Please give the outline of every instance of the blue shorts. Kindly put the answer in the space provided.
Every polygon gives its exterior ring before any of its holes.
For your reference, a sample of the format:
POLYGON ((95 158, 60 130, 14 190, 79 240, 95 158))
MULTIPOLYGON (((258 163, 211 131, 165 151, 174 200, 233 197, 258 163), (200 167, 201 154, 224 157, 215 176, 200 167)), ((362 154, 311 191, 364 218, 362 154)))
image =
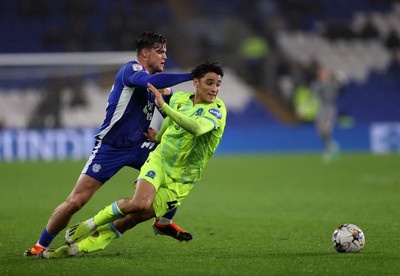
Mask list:
POLYGON ((157 144, 143 139, 143 141, 131 148, 116 148, 106 144, 102 144, 102 140, 97 140, 90 156, 82 172, 90 176, 103 184, 106 182, 125 166, 128 166, 140 170, 141 167, 146 160, 150 152, 154 150, 157 144))

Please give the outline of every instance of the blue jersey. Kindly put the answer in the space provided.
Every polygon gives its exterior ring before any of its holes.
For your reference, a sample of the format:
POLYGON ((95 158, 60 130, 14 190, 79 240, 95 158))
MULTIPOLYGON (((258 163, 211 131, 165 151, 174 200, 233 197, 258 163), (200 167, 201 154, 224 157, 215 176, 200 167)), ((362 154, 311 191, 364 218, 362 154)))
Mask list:
POLYGON ((109 95, 106 111, 106 117, 101 127, 99 132, 95 137, 103 143, 119 148, 132 148, 143 142, 143 134, 149 128, 155 107, 154 98, 153 94, 147 91, 147 83, 150 82, 157 88, 165 88, 191 79, 191 73, 181 74, 150 74, 136 61, 130 61, 122 66, 117 75, 113 86, 109 95))

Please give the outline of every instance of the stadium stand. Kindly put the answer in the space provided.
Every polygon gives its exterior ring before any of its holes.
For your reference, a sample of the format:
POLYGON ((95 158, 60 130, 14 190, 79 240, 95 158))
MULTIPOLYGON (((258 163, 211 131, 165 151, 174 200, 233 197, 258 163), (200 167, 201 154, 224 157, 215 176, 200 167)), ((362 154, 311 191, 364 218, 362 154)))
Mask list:
POLYGON ((396 36, 400 36, 400 4, 386 5, 380 5, 378 9, 373 9, 368 1, 355 1, 348 5, 343 1, 337 1, 333 6, 331 1, 322 1, 331 17, 337 20, 347 19, 347 27, 353 35, 347 35, 342 26, 333 34, 326 34, 329 27, 329 21, 319 21, 314 29, 301 29, 293 31, 284 30, 277 33, 277 42, 281 50, 292 60, 305 65, 315 62, 334 71, 340 70, 347 76, 348 81, 339 100, 339 113, 351 117, 357 122, 369 123, 379 121, 400 121, 399 97, 400 83, 389 77, 388 71, 391 64, 396 62, 394 56, 396 47, 387 47, 386 39, 391 32, 396 36))
MULTIPOLYGON (((339 101, 340 112, 360 122, 389 121, 400 121, 399 106, 400 83, 388 74, 388 68, 394 63, 393 52, 399 46, 400 28, 400 2, 393 0, 317 0, 303 1, 299 0, 239 1, 223 0, 219 1, 158 1, 123 0, 119 1, 91 0, 72 1, 62 0, 56 2, 40 0, 3 0, 0 5, 0 35, 5 38, 0 45, 0 53, 94 52, 99 51, 131 51, 134 37, 145 29, 153 29, 165 33, 169 40, 168 70, 188 68, 201 59, 208 57, 218 57, 226 67, 233 70, 227 77, 238 78, 239 88, 247 91, 234 92, 235 87, 227 88, 235 95, 236 103, 231 103, 234 111, 231 115, 232 124, 244 125, 247 115, 266 125, 283 123, 280 119, 269 111, 254 97, 253 88, 242 80, 243 63, 238 56, 239 43, 247 36, 258 33, 268 41, 269 55, 266 63, 267 75, 263 78, 265 95, 279 99, 289 111, 293 109, 292 103, 278 83, 283 83, 289 89, 294 89, 300 83, 311 78, 313 74, 303 75, 312 62, 317 62, 330 68, 343 71, 349 80, 339 101), (279 67, 283 61, 288 61, 289 67, 284 81, 279 80, 279 67), (141 16, 146 9, 151 9, 153 16, 141 16), (243 97, 250 99, 243 110, 243 97), (394 38, 388 43, 390 33, 394 38), (208 9, 210 2, 215 9, 208 9), (288 84, 288 79, 294 83, 288 84)), ((2 77, 0 91, 0 120, 4 121, 5 114, 17 110, 11 117, 13 122, 2 123, 7 127, 23 128, 29 126, 29 120, 44 94, 39 85, 22 88, 13 81, 2 77)), ((91 81, 84 84, 84 94, 91 99, 87 104, 73 108, 68 105, 71 90, 66 88, 61 98, 62 111, 60 115, 62 126, 72 127, 79 126, 83 118, 93 118, 84 125, 98 124, 102 118, 103 107, 108 88, 95 86, 91 81)))

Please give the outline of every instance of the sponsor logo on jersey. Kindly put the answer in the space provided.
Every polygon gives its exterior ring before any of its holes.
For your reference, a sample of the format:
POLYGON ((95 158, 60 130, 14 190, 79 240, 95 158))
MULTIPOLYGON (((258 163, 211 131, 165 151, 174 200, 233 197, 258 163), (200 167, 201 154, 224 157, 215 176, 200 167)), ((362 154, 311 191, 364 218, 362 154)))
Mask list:
POLYGON ((146 176, 151 178, 154 179, 156 175, 155 171, 151 170, 147 172, 146 175, 146 176))
POLYGON ((151 141, 145 141, 141 146, 141 148, 144 148, 151 149, 155 147, 156 143, 151 141))
POLYGON ((153 116, 154 110, 154 103, 150 102, 149 100, 147 104, 143 109, 143 113, 146 115, 146 119, 149 121, 151 121, 153 116))
POLYGON ((95 173, 99 172, 101 168, 101 165, 99 164, 94 164, 92 168, 92 171, 95 173))
POLYGON ((143 66, 139 64, 133 64, 132 67, 134 71, 142 71, 143 70, 143 66))
POLYGON ((203 114, 204 109, 202 108, 201 108, 197 110, 196 115, 199 116, 203 114))
POLYGON ((222 118, 222 114, 220 110, 213 108, 209 110, 209 114, 210 113, 218 119, 221 119, 222 118))

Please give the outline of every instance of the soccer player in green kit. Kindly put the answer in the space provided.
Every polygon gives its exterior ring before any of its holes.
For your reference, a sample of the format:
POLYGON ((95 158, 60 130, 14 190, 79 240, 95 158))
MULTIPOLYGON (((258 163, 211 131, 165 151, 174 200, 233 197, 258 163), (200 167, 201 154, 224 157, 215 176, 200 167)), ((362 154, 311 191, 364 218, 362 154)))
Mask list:
POLYGON ((222 137, 226 122, 226 107, 222 100, 217 97, 221 85, 223 74, 222 68, 216 63, 206 62, 195 67, 192 71, 193 83, 196 89, 194 93, 180 92, 175 92, 170 101, 170 105, 165 103, 160 92, 155 87, 149 83, 148 88, 155 98, 155 103, 162 113, 167 115, 156 138, 160 143, 150 155, 142 167, 139 175, 134 185, 135 191, 133 197, 118 200, 106 207, 93 217, 68 229, 65 236, 68 246, 62 246, 54 251, 48 250, 42 253, 42 258, 55 258, 73 256, 80 252, 91 252, 104 248, 109 243, 102 241, 106 243, 100 248, 91 234, 95 232, 97 228, 111 222, 121 234, 127 230, 124 224, 118 224, 118 219, 130 216, 137 222, 132 226, 155 217, 159 217, 179 206, 200 179, 204 168, 214 153, 222 137))

